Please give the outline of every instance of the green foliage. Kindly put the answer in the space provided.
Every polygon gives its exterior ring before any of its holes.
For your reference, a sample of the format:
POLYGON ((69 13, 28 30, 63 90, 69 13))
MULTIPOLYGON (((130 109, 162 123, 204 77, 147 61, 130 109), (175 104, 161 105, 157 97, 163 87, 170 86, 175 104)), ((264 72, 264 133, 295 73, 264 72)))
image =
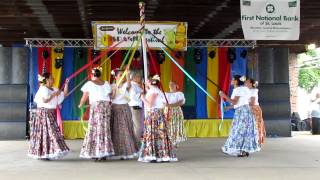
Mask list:
POLYGON ((315 86, 319 83, 320 79, 320 69, 318 68, 303 68, 299 70, 299 84, 298 82, 299 87, 300 87, 308 91, 310 93, 314 86, 315 86))
POLYGON ((317 57, 318 54, 317 53, 315 49, 313 50, 308 50, 305 54, 310 56, 313 57, 317 57))

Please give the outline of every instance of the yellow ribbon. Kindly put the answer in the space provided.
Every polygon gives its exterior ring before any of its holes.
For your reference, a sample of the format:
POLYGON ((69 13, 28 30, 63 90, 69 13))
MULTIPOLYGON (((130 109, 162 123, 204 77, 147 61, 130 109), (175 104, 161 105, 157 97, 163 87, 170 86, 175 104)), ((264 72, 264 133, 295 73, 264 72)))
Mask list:
POLYGON ((126 69, 122 75, 120 79, 116 84, 117 84, 117 88, 122 81, 128 72, 128 70, 131 64, 135 53, 139 45, 139 43, 141 40, 141 34, 139 34, 139 38, 137 42, 136 40, 136 44, 133 50, 129 59, 128 65, 126 69))

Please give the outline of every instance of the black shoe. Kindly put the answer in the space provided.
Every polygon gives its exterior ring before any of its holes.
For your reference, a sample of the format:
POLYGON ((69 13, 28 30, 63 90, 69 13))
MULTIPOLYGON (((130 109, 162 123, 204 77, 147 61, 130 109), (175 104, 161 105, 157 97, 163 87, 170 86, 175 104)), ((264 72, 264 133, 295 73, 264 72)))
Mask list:
POLYGON ((244 151, 242 151, 241 154, 240 154, 236 157, 248 157, 249 155, 250 154, 244 151))

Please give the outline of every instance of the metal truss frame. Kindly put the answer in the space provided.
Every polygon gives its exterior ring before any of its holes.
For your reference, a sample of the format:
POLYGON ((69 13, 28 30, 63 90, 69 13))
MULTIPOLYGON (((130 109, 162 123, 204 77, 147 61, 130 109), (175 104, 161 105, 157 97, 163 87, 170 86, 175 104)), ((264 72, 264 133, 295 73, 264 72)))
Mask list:
POLYGON ((256 41, 252 40, 236 39, 188 39, 188 46, 195 47, 234 47, 248 47, 255 48, 257 45, 256 41))
MULTIPOLYGON (((51 38, 53 39, 39 38, 25 38, 25 46, 30 47, 54 47, 58 46, 71 47, 93 47, 94 45, 94 40, 92 39, 59 39, 51 38)), ((257 45, 256 41, 251 40, 237 39, 188 39, 188 46, 195 47, 248 47, 255 48, 257 45)))
POLYGON ((94 42, 93 39, 60 39, 54 38, 50 39, 44 38, 25 38, 25 46, 28 47, 54 47, 58 46, 71 47, 92 47, 94 46, 94 42))

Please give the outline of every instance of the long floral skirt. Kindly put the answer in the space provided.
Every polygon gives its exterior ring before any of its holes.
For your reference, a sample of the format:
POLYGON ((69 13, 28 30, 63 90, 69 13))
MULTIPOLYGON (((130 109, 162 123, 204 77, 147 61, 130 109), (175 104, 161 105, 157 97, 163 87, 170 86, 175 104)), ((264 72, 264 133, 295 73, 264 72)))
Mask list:
POLYGON ((258 140, 258 133, 255 120, 253 114, 252 114, 249 106, 247 104, 236 109, 235 112, 229 136, 226 142, 222 148, 222 151, 227 154, 234 156, 241 155, 243 152, 252 153, 260 150, 260 148, 258 140))
POLYGON ((111 135, 110 124, 111 108, 108 101, 100 101, 94 103, 90 105, 90 115, 88 125, 88 129, 86 133, 80 154, 80 157, 88 159, 93 158, 102 158, 114 155, 113 142, 112 144, 111 135))
POLYGON ((31 130, 30 135, 28 155, 29 156, 36 159, 57 159, 62 157, 67 154, 70 150, 66 144, 58 126, 56 118, 56 112, 54 109, 38 108, 36 112, 35 118, 30 122, 31 130))
POLYGON ((256 106, 251 106, 252 113, 253 113, 255 118, 258 131, 259 139, 259 144, 263 144, 266 136, 266 134, 264 122, 262 114, 262 111, 259 105, 254 105, 256 106))
POLYGON ((186 141, 187 139, 184 127, 184 123, 183 122, 184 118, 183 113, 181 107, 166 107, 165 110, 165 115, 167 119, 168 123, 168 132, 170 137, 173 144, 173 145, 177 145, 181 142, 186 141))
POLYGON ((153 109, 147 111, 147 116, 144 121, 144 125, 143 138, 140 149, 138 161, 145 162, 151 162, 153 161, 160 162, 177 161, 176 153, 168 134, 167 127, 168 127, 164 117, 164 111, 161 109, 153 109))
POLYGON ((122 104, 120 105, 116 104, 112 104, 111 117, 112 139, 114 147, 115 155, 111 158, 114 159, 130 159, 134 158, 138 156, 138 141, 135 135, 134 130, 132 116, 130 108, 127 104, 122 104))

